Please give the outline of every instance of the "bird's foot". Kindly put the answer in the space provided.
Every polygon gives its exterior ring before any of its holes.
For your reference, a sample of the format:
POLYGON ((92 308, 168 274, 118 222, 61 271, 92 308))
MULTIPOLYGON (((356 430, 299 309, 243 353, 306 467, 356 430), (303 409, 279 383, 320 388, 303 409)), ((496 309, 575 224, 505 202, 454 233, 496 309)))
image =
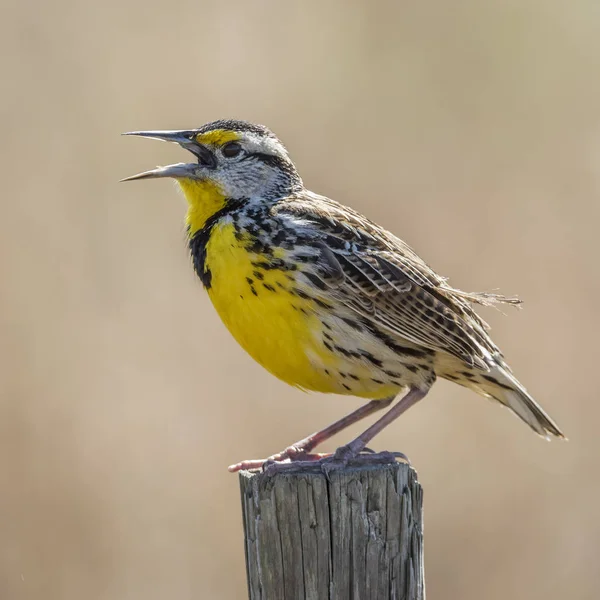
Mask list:
POLYGON ((310 453, 297 446, 290 446, 281 452, 264 459, 252 459, 243 461, 228 467, 229 472, 237 472, 243 470, 261 470, 266 471, 275 465, 279 465, 296 466, 304 464, 314 464, 325 457, 330 456, 330 454, 318 453, 310 453))
POLYGON ((266 474, 270 476, 281 473, 298 472, 304 471, 309 472, 323 472, 329 478, 333 472, 349 467, 384 464, 393 464, 399 459, 404 462, 411 464, 406 455, 400 452, 375 452, 367 447, 357 452, 350 444, 338 448, 333 454, 311 453, 299 451, 283 452, 266 459, 244 461, 229 467, 230 472, 236 472, 242 470, 256 470, 261 469, 266 474))
POLYGON ((358 452, 351 444, 339 447, 331 456, 322 458, 319 462, 322 471, 329 480, 333 472, 349 467, 366 466, 370 465, 393 464, 399 459, 410 465, 410 461, 404 453, 387 451, 375 452, 369 448, 364 448, 358 452))

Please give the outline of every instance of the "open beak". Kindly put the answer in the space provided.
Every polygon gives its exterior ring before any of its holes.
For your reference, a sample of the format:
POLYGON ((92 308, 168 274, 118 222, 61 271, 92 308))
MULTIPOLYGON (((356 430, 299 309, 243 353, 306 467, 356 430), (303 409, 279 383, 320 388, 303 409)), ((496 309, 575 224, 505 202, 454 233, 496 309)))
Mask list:
POLYGON ((163 167, 158 167, 155 169, 143 172, 120 180, 121 182, 145 179, 162 178, 189 178, 194 176, 198 169, 198 164, 179 163, 163 167))
POLYGON ((198 158, 198 162, 190 164, 182 163, 161 167, 122 179, 121 181, 129 181, 142 179, 161 178, 169 177, 174 178, 182 178, 195 177, 202 168, 214 169, 217 165, 216 157, 210 150, 196 141, 197 131, 191 130, 184 130, 182 131, 143 131, 127 132, 122 135, 130 135, 176 143, 192 153, 198 158))

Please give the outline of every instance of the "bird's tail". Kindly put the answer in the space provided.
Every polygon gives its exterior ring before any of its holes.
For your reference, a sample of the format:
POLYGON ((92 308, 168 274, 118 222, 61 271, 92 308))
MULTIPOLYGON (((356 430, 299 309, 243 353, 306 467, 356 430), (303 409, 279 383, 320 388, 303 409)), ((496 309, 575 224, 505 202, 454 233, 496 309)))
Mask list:
POLYGON ((567 439, 563 433, 551 418, 531 396, 524 387, 512 374, 509 369, 501 365, 497 365, 486 375, 485 380, 480 385, 483 391, 510 409, 542 437, 548 439, 552 436, 562 439, 567 439))

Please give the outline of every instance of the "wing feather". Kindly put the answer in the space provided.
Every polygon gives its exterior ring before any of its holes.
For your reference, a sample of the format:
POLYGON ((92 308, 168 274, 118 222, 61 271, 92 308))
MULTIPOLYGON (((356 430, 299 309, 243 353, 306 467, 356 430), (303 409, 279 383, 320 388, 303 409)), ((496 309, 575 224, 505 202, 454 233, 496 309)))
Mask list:
POLYGON ((469 303, 516 302, 494 294, 473 294, 454 289, 438 275, 405 243, 358 213, 327 198, 307 192, 300 196, 282 201, 274 208, 274 212, 295 218, 307 227, 302 243, 311 243, 320 247, 315 267, 323 280, 327 282, 327 293, 390 334, 427 348, 448 353, 473 366, 488 370, 490 357, 502 355, 486 332, 487 325, 474 311, 469 303), (323 273, 335 273, 336 277, 326 277, 323 273))

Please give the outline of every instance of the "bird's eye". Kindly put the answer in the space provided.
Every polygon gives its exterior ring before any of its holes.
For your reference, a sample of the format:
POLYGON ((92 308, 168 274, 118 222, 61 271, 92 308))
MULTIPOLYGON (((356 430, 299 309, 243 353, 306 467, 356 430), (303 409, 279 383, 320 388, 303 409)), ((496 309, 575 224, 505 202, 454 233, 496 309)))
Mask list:
POLYGON ((222 151, 223 156, 230 158, 234 157, 239 155, 242 150, 242 146, 236 142, 229 142, 223 146, 222 151))

